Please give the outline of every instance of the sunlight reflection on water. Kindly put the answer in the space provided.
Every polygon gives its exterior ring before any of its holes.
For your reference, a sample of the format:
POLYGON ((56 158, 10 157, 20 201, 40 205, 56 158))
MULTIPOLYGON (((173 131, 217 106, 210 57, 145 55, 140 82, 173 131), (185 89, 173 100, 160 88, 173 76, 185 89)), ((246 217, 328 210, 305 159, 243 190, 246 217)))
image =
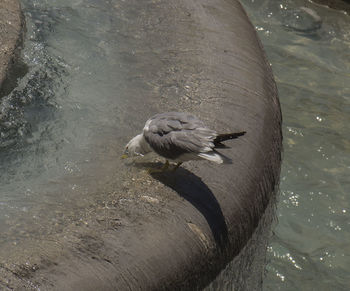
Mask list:
POLYGON ((349 79, 350 73, 350 17, 341 12, 332 10, 304 1, 254 1, 244 0, 243 3, 262 40, 272 66, 278 86, 284 121, 284 156, 281 177, 281 193, 278 206, 278 224, 268 250, 268 272, 264 284, 264 290, 324 290, 325 286, 329 289, 348 290, 349 247, 350 231, 349 215, 350 207, 350 179, 350 93, 349 79), (300 14, 301 9, 307 6, 311 14, 300 14))

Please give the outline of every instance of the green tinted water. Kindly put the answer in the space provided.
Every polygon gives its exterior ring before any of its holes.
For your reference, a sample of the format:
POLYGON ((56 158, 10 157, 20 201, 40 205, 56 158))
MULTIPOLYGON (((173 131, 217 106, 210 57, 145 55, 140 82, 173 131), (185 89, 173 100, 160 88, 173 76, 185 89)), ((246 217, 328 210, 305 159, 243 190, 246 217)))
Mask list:
POLYGON ((273 238, 268 249, 268 258, 267 275, 264 281, 264 290, 349 290, 350 286, 349 268, 350 264, 350 112, 350 17, 342 12, 333 10, 305 1, 260 1, 244 0, 243 3, 263 43, 272 66, 278 86, 283 115, 284 151, 279 200, 277 213, 278 221, 273 238), (305 6, 313 10, 305 10, 305 6))

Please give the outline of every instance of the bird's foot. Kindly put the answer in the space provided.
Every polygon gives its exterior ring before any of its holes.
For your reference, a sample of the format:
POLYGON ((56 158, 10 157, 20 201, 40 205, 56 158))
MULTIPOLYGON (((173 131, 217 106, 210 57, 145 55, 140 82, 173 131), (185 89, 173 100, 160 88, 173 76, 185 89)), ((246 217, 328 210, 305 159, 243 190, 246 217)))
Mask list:
POLYGON ((150 174, 158 173, 162 173, 168 170, 169 166, 169 162, 167 159, 163 166, 159 169, 157 169, 151 168, 146 171, 150 174))
POLYGON ((172 172, 174 172, 181 166, 182 162, 177 163, 174 167, 173 166, 172 172))

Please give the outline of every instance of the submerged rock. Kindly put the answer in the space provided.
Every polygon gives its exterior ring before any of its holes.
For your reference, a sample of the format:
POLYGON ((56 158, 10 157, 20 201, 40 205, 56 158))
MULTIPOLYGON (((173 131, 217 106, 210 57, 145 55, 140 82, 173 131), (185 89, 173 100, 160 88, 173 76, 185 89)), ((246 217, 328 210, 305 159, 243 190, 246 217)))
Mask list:
POLYGON ((313 9, 305 7, 299 7, 299 8, 287 10, 284 13, 283 17, 282 24, 290 29, 301 32, 310 33, 315 32, 321 28, 322 24, 322 19, 313 9))

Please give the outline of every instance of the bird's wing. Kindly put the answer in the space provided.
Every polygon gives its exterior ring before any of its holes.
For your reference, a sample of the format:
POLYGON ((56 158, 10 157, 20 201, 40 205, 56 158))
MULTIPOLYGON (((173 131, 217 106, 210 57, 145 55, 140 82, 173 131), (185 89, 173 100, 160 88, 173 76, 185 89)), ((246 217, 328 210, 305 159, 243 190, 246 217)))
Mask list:
POLYGON ((213 142, 217 135, 216 132, 206 127, 202 121, 192 115, 184 113, 171 112, 169 113, 164 113, 156 115, 147 121, 143 133, 146 140, 149 144, 157 153, 170 159, 185 153, 193 153, 195 154, 209 152, 215 147, 213 142))

